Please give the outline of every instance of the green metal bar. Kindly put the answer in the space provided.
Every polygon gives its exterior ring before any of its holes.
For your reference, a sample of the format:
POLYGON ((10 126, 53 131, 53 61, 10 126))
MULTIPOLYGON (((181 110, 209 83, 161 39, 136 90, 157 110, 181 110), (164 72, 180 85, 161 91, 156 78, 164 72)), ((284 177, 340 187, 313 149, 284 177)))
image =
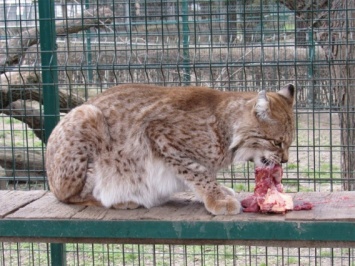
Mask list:
POLYGON ((314 80, 314 66, 313 66, 315 58, 315 44, 313 38, 313 31, 309 31, 308 33, 308 37, 309 49, 308 48, 309 55, 309 59, 310 61, 308 65, 308 77, 310 81, 310 86, 308 96, 308 100, 312 107, 315 103, 314 80))
POLYGON ((65 248, 65 244, 57 243, 51 243, 51 249, 50 247, 51 255, 51 265, 54 266, 65 266, 66 264, 66 257, 65 248))
POLYGON ((56 33, 55 24, 54 1, 40 0, 38 2, 40 22, 40 32, 41 54, 42 71, 43 91, 44 112, 45 118, 45 122, 44 126, 45 130, 45 141, 47 141, 51 132, 59 120, 59 109, 58 86, 57 60, 56 47, 56 33))
POLYGON ((188 240, 197 241, 201 240, 220 241, 254 240, 257 241, 298 241, 311 242, 320 241, 335 242, 334 247, 339 242, 351 242, 354 246, 355 242, 355 222, 338 222, 328 221, 316 222, 312 221, 308 222, 294 221, 287 222, 283 221, 196 221, 192 222, 182 221, 124 221, 62 220, 7 220, 0 220, 0 237, 28 238, 69 239, 73 239, 78 242, 81 240, 89 241, 104 240, 108 242, 120 239, 140 240, 144 239, 165 240, 188 240))
MULTIPOLYGON (((88 78, 89 83, 92 83, 93 77, 92 60, 91 41, 91 36, 90 29, 89 29, 85 31, 86 39, 86 57, 88 68, 87 72, 88 78)), ((86 0, 85 5, 86 9, 90 9, 90 5, 89 0, 86 0)))
MULTIPOLYGON (((54 10, 54 1, 40 0, 38 2, 40 25, 40 33, 41 55, 42 70, 43 92, 44 116, 45 142, 47 142, 50 134, 59 120, 59 108, 58 85, 58 81, 56 45, 55 11, 54 10)), ((65 254, 64 250, 65 248, 64 244, 51 244, 51 261, 52 265, 65 265, 65 254)))
POLYGON ((190 66, 189 45, 189 38, 190 34, 189 25, 188 6, 188 2, 187 0, 183 0, 182 3, 182 23, 183 43, 183 66, 184 64, 183 71, 183 83, 186 85, 190 85, 191 78, 190 73, 190 66))

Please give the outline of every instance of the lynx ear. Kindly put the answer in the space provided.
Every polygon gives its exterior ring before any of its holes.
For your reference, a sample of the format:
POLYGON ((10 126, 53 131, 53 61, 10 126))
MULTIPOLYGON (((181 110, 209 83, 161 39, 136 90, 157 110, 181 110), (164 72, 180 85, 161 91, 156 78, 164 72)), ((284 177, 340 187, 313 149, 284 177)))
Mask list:
POLYGON ((285 97, 292 106, 294 103, 295 88, 293 84, 288 84, 280 89, 277 93, 285 97))
POLYGON ((264 120, 268 119, 269 115, 269 101, 267 97, 266 92, 267 91, 263 90, 259 92, 257 101, 254 107, 254 110, 258 118, 264 120))

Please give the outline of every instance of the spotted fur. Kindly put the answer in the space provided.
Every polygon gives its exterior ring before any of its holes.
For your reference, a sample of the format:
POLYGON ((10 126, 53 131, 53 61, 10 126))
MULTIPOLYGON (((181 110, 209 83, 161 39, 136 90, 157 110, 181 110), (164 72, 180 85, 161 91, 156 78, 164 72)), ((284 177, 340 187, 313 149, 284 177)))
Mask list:
POLYGON ((128 84, 111 88, 81 106, 74 109, 64 117, 53 131, 47 144, 46 163, 47 174, 51 190, 60 201, 68 203, 102 205, 108 208, 134 208, 141 206, 148 208, 162 204, 174 193, 191 189, 204 204, 207 210, 214 215, 241 213, 241 207, 232 190, 216 183, 216 174, 222 168, 236 161, 254 161, 257 165, 282 163, 288 161, 288 151, 294 136, 294 117, 292 109, 294 98, 294 87, 290 84, 276 93, 224 92, 202 87, 183 87, 167 88, 148 85, 128 84))

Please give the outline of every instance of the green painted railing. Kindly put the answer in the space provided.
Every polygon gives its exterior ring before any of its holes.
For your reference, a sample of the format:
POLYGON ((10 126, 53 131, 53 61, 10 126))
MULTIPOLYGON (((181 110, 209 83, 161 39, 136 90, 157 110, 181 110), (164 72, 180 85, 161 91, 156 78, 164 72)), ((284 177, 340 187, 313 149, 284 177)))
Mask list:
MULTIPOLYGON (((44 119, 45 139, 46 143, 50 134, 58 122, 59 120, 58 74, 57 68, 56 37, 54 1, 40 0, 38 2, 39 11, 40 33, 41 60, 42 68, 43 100, 44 112, 44 119)), ((65 245, 61 244, 51 244, 51 259, 52 265, 65 265, 65 245)))
MULTIPOLYGON (((198 244, 207 243, 218 244, 235 243, 249 241, 261 243, 279 243, 286 241, 297 246, 315 246, 319 247, 326 246, 330 243, 333 247, 354 246, 355 232, 355 225, 352 221, 347 222, 319 221, 315 222, 311 221, 237 221, 165 221, 143 220, 139 221, 125 220, 114 221, 80 220, 15 220, 5 219, 0 221, 0 235, 4 238, 22 238, 47 242, 48 240, 55 239, 59 242, 88 242, 93 241, 109 243, 123 242, 138 243, 176 243, 180 242, 198 244)), ((52 244, 52 258, 58 259, 62 258, 61 254, 65 250, 60 246, 52 244)))

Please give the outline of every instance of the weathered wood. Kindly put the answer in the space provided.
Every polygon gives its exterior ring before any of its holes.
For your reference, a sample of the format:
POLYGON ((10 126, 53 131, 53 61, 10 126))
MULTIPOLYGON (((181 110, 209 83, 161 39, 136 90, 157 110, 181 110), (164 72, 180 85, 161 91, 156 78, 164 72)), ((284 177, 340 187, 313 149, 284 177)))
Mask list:
POLYGON ((110 210, 100 207, 91 206, 86 208, 72 216, 72 219, 86 220, 91 219, 97 220, 101 220, 105 217, 106 213, 110 210))
POLYGON ((355 192, 346 192, 329 193, 297 193, 294 198, 295 201, 299 200, 304 201, 308 201, 313 203, 315 207, 312 211, 306 211, 290 212, 286 214, 285 219, 288 220, 300 220, 305 221, 309 220, 314 221, 343 221, 348 220, 355 221, 355 192))
MULTIPOLYGON (((208 214, 203 205, 190 194, 180 194, 175 196, 163 206, 148 209, 140 208, 133 210, 118 210, 62 204, 55 199, 52 193, 41 191, 31 191, 27 192, 17 191, 0 191, 0 241, 16 241, 67 242, 126 243, 212 244, 240 244, 273 246, 318 247, 355 247, 355 203, 355 192, 321 193, 294 193, 294 199, 308 201, 314 204, 314 209, 309 211, 297 211, 289 212, 285 215, 279 214, 244 213, 232 216, 215 216, 208 214)), ((250 194, 241 193, 237 195, 241 199, 250 194)))
POLYGON ((35 200, 39 199, 40 198, 46 193, 48 192, 45 191, 1 191, 0 194, 0 218, 2 218, 16 211, 20 208, 27 205, 35 200))
POLYGON ((66 219, 70 218, 80 211, 85 208, 85 206, 73 205, 62 204, 56 199, 52 193, 46 193, 44 196, 35 201, 30 202, 28 205, 20 209, 15 212, 8 215, 7 214, 7 218, 20 219, 66 219))
POLYGON ((111 209, 106 212, 104 218, 103 216, 102 220, 112 221, 129 220, 131 221, 134 220, 139 220, 141 216, 150 211, 144 208, 137 208, 139 209, 131 210, 115 210, 111 209))
MULTIPOLYGON (((316 192, 310 193, 294 193, 294 201, 306 201, 311 202, 314 206, 313 210, 301 211, 293 211, 283 214, 241 213, 243 214, 232 216, 214 216, 208 213, 201 202, 199 202, 191 193, 184 193, 178 194, 173 197, 165 204, 161 206, 148 209, 142 207, 132 210, 117 210, 91 206, 69 205, 61 203, 49 192, 39 199, 38 195, 43 195, 43 191, 31 191, 27 192, 15 191, 0 191, 0 200, 8 197, 29 198, 28 204, 22 208, 10 214, 5 218, 28 219, 70 219, 83 220, 87 219, 94 220, 141 220, 164 221, 249 221, 320 221, 328 220, 337 221, 355 221, 355 192, 320 193, 316 192)), ((9 212, 9 205, 0 205, 0 214, 9 212)), ((240 200, 251 193, 241 193, 237 196, 240 200)))

